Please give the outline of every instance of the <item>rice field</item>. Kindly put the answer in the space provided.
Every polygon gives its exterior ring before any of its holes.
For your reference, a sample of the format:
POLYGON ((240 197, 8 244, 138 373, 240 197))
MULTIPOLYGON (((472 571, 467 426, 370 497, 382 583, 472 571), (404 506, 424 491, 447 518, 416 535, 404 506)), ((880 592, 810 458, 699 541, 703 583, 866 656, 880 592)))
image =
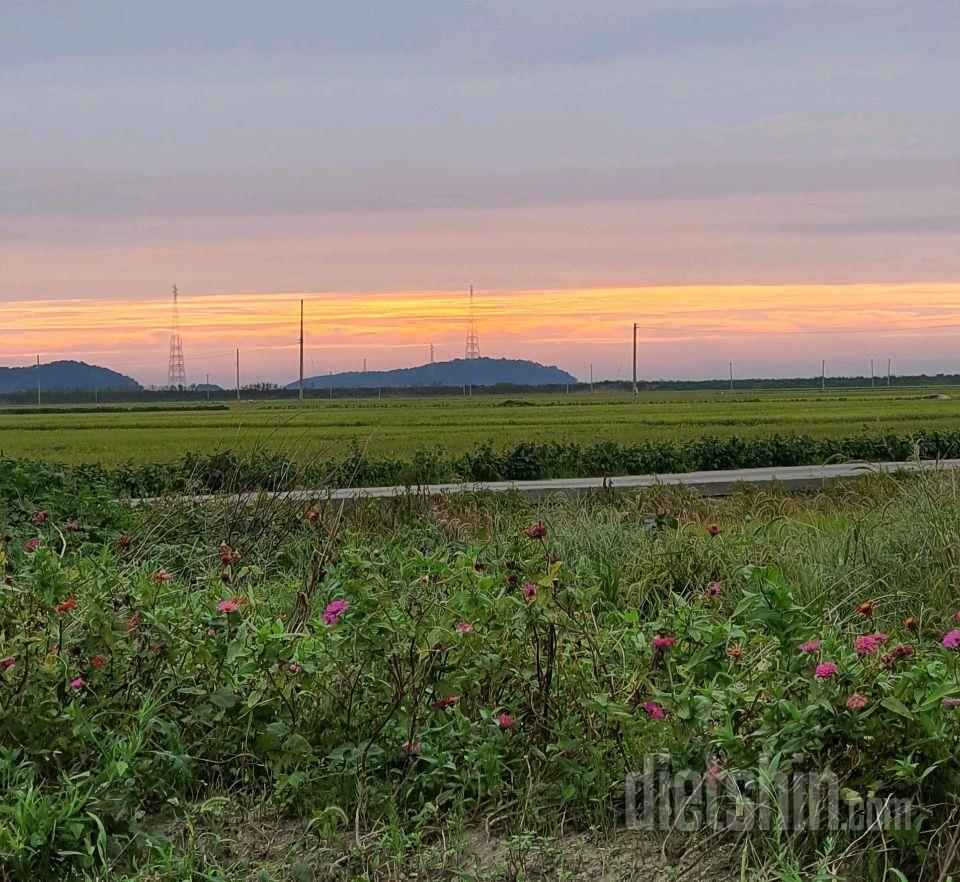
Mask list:
POLYGON ((297 457, 337 456, 354 440, 372 454, 407 456, 420 449, 458 454, 487 441, 500 448, 526 441, 594 442, 602 439, 622 443, 657 440, 686 440, 706 435, 751 437, 781 433, 800 433, 817 437, 845 436, 875 431, 902 432, 923 428, 950 429, 960 427, 960 401, 950 389, 915 389, 827 391, 645 393, 634 401, 630 396, 609 394, 529 395, 509 399, 484 397, 469 398, 365 400, 311 400, 302 409, 288 401, 237 402, 225 410, 168 409, 151 412, 136 409, 78 413, 9 408, 0 413, 0 453, 13 457, 41 458, 64 463, 142 463, 174 460, 189 452, 209 452, 216 449, 280 451, 297 457), (949 398, 929 398, 939 393, 949 398))

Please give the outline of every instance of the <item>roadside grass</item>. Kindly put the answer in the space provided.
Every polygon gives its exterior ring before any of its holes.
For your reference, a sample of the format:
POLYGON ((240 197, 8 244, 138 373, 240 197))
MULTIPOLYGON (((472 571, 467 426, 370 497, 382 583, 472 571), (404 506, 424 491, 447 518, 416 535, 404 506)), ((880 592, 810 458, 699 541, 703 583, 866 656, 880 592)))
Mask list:
MULTIPOLYGON (((135 510, 94 484, 86 488, 18 473, 0 488, 0 570, 0 879, 430 879, 940 879, 955 871, 960 687, 959 654, 942 643, 960 606, 960 494, 952 471, 910 476, 876 476, 804 496, 757 489, 710 501, 672 487, 576 503, 485 494, 361 503, 349 512, 271 502, 201 507, 175 501, 135 510), (624 830, 624 779, 650 760, 729 783, 734 770, 782 769, 803 775, 828 766, 838 777, 849 813, 875 795, 911 801, 913 813, 901 828, 624 830), (821 678, 814 669, 827 662, 838 667, 821 678)), ((722 808, 749 813, 757 792, 734 795, 720 788, 722 808)))

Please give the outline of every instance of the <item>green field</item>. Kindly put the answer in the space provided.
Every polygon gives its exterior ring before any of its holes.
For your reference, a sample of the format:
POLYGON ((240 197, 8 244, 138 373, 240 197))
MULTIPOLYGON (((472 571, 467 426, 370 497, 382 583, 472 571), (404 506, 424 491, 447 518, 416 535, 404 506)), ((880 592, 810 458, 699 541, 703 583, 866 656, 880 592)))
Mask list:
POLYGON ((108 465, 131 461, 139 463, 172 460, 187 452, 209 452, 217 448, 278 450, 301 458, 339 455, 353 439, 372 453, 407 457, 419 448, 458 454, 488 440, 500 448, 527 441, 626 442, 691 439, 706 435, 751 437, 776 433, 798 433, 821 437, 845 436, 880 430, 900 433, 919 428, 955 429, 960 426, 960 397, 934 401, 923 396, 957 391, 926 388, 918 389, 827 391, 733 392, 645 393, 636 402, 626 395, 531 395, 510 399, 479 397, 471 398, 309 401, 303 410, 294 402, 274 401, 233 404, 229 410, 83 413, 31 412, 29 406, 0 413, 0 452, 8 456, 46 459, 68 463, 96 462, 108 465))

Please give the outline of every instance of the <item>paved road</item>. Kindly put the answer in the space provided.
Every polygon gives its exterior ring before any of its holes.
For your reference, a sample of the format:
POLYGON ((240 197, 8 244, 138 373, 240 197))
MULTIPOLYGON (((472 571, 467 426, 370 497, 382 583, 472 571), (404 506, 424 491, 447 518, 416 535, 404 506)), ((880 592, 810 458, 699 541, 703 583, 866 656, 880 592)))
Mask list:
MULTIPOLYGON (((526 481, 455 483, 405 487, 398 486, 276 492, 267 494, 258 492, 228 495, 206 495, 185 497, 186 501, 201 503, 217 500, 229 503, 252 501, 266 496, 300 502, 312 501, 348 502, 365 498, 389 498, 411 494, 431 496, 476 491, 504 492, 516 491, 532 498, 542 498, 558 494, 574 498, 606 489, 637 490, 663 484, 685 486, 704 496, 724 496, 734 492, 740 484, 765 485, 779 485, 789 489, 815 489, 833 481, 852 480, 871 472, 890 472, 950 468, 960 468, 960 459, 938 461, 867 463, 853 463, 819 466, 777 467, 599 478, 570 478, 526 481)), ((158 499, 141 499, 134 502, 153 503, 158 499)))

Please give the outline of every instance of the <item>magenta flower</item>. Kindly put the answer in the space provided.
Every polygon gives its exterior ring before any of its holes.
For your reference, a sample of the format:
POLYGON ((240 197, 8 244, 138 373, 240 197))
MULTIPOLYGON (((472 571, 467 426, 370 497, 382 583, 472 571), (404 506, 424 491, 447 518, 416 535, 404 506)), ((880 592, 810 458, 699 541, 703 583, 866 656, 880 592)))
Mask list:
POLYGON ((884 658, 885 664, 890 665, 899 660, 913 656, 916 653, 914 647, 904 644, 898 644, 891 649, 884 658))
POLYGON ((438 710, 444 710, 457 704, 461 696, 456 694, 443 697, 431 703, 431 708, 438 710))
POLYGON ((456 631, 460 634, 467 634, 471 632, 473 628, 473 626, 470 622, 462 621, 456 625, 456 631))
POLYGON ((70 689, 77 690, 81 688, 85 685, 85 680, 81 677, 79 677, 70 682, 70 689))
POLYGON ((341 600, 335 600, 328 604, 323 614, 323 620, 328 627, 337 625, 341 616, 346 612, 350 605, 349 601, 340 599, 341 600))
POLYGON ((513 728, 516 723, 515 718, 511 715, 507 713, 502 713, 495 716, 493 719, 500 730, 507 730, 513 728))
POLYGON ((847 699, 845 704, 848 709, 855 710, 860 710, 866 707, 868 703, 867 699, 863 696, 859 694, 854 694, 847 699))
POLYGON ((888 634, 881 632, 876 632, 871 635, 878 643, 882 644, 888 642, 889 638, 888 634))
POLYGON ((287 667, 289 672, 295 675, 301 673, 301 666, 296 663, 290 663, 287 667))
POLYGON ((547 534, 547 527, 543 522, 539 522, 525 529, 525 535, 532 540, 543 539, 547 534))
POLYGON ((960 622, 960 611, 958 611, 955 615, 955 620, 958 622, 960 622))
POLYGON ((153 577, 156 582, 163 582, 172 580, 173 577, 171 573, 163 569, 161 569, 155 573, 153 577))
POLYGON ((0 661, 0 667, 4 670, 8 669, 16 664, 16 660, 14 657, 10 657, 0 661))
POLYGON ((798 649, 802 653, 807 654, 819 651, 821 647, 821 641, 818 639, 812 639, 799 645, 798 649))
POLYGON ((43 510, 34 515, 32 520, 35 525, 40 525, 46 522, 49 518, 49 511, 43 510))
POLYGON ((952 709, 960 707, 960 698, 953 697, 943 698, 942 704, 945 708, 952 709))
POLYGON ((217 607, 220 612, 226 614, 236 612, 246 601, 233 597, 219 602, 217 607))
POLYGON ((833 676, 837 672, 838 667, 835 663, 829 662, 817 664, 814 674, 817 679, 827 679, 833 676))
POLYGON ((25 547, 26 551, 31 552, 36 551, 39 546, 39 540, 36 538, 30 538, 25 543, 25 547))
POLYGON ((855 643, 855 649, 858 655, 862 656, 874 653, 878 651, 880 646, 876 638, 870 635, 861 635, 856 638, 855 643))
POLYGON ((676 637, 655 637, 652 641, 652 646, 658 650, 670 648, 676 644, 676 637))
POLYGON ((951 629, 942 639, 942 645, 949 649, 956 649, 960 648, 960 630, 956 629, 951 629))
POLYGON ((719 581, 714 581, 708 586, 707 590, 708 596, 715 598, 721 596, 723 592, 723 584, 719 581))
POLYGON ((72 520, 64 523, 63 528, 65 532, 74 532, 79 529, 79 525, 76 520, 72 520))
POLYGON ((537 589, 535 585, 531 583, 527 583, 523 586, 522 591, 523 595, 528 599, 532 599, 536 597, 537 589))
POLYGON ((665 718, 665 713, 661 705, 655 701, 646 701, 644 704, 644 709, 649 718, 658 720, 665 718))

